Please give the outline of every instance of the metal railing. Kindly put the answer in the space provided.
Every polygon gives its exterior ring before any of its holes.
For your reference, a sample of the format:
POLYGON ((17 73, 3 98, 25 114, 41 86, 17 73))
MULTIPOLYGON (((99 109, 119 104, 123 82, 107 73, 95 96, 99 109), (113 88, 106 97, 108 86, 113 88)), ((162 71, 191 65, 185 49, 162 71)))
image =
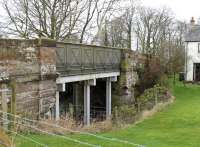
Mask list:
POLYGON ((121 49, 113 48, 109 47, 105 47, 89 45, 78 44, 64 43, 57 43, 57 48, 56 52, 57 56, 57 72, 58 72, 63 76, 71 75, 88 74, 103 72, 119 71, 120 69, 121 55, 121 49))

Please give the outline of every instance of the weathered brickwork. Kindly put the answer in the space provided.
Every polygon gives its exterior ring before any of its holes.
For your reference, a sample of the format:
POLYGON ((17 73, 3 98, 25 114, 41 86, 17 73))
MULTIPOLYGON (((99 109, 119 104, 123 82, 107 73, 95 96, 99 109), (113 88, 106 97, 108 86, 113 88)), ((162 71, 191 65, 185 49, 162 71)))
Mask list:
POLYGON ((40 102, 39 113, 41 118, 42 118, 46 117, 51 118, 55 109, 55 102, 56 86, 56 81, 54 80, 46 80, 44 81, 40 81, 39 86, 39 96, 40 102))
POLYGON ((38 116, 39 104, 39 98, 40 98, 38 94, 39 91, 38 86, 39 82, 37 81, 32 81, 30 82, 18 82, 16 85, 16 99, 17 97, 16 106, 17 112, 21 114, 27 115, 31 114, 30 115, 34 114, 36 118, 38 116))
POLYGON ((40 60, 40 72, 42 76, 45 75, 54 75, 56 72, 56 48, 50 47, 40 47, 40 56, 39 54, 40 60))
POLYGON ((38 40, 16 40, 2 39, 0 42, 0 84, 6 80, 8 85, 11 80, 16 80, 16 111, 19 113, 28 115, 29 114, 36 118, 40 117, 40 113, 46 113, 54 105, 55 99, 56 81, 55 83, 56 77, 56 60, 55 45, 51 43, 54 42, 46 40, 44 41, 38 40), (50 42, 50 48, 48 46, 50 42))

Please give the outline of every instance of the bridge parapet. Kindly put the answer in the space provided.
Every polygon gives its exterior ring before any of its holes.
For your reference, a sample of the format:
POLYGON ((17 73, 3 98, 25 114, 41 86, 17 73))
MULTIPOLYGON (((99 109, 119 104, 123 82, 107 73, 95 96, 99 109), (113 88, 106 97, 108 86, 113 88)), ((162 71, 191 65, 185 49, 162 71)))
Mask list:
POLYGON ((121 53, 122 49, 114 48, 110 47, 106 47, 90 45, 76 44, 58 42, 56 46, 57 46, 56 52, 57 56, 57 63, 56 61, 57 72, 60 73, 60 76, 67 76, 76 75, 89 74, 100 73, 113 72, 120 71, 121 55, 121 53))

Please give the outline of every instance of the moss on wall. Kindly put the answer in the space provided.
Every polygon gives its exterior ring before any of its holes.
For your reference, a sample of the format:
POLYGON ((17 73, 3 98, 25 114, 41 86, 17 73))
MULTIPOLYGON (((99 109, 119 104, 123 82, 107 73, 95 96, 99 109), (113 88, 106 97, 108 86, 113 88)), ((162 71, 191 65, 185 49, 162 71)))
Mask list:
POLYGON ((119 79, 117 83, 115 84, 114 85, 113 99, 113 103, 117 106, 123 105, 126 104, 133 104, 134 102, 134 86, 136 82, 137 78, 137 74, 134 69, 134 63, 136 62, 136 58, 134 58, 134 52, 130 50, 124 50, 122 51, 121 62, 121 70, 119 79))

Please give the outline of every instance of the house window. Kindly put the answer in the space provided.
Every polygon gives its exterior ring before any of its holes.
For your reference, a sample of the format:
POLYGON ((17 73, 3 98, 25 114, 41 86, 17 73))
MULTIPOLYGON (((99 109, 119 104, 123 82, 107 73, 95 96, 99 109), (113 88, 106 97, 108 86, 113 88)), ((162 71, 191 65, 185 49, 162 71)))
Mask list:
POLYGON ((200 53, 200 43, 198 43, 198 53, 200 53))

